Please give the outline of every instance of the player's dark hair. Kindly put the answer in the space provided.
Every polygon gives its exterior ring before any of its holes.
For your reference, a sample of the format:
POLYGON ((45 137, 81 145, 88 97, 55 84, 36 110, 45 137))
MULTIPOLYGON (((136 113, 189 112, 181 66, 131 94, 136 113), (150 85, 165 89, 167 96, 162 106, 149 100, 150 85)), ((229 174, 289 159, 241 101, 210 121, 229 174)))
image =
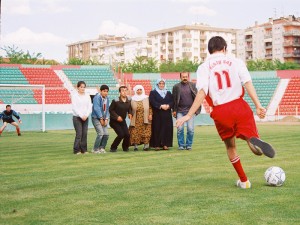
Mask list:
POLYGON ((79 88, 83 83, 86 88, 86 83, 83 81, 79 81, 77 84, 77 88, 79 88))
POLYGON ((124 86, 120 86, 119 89, 119 94, 121 91, 121 89, 127 89, 127 87, 123 85, 124 86))
POLYGON ((101 85, 100 90, 100 91, 104 90, 108 90, 109 92, 109 87, 108 86, 104 84, 105 85, 101 85))
POLYGON ((9 107, 11 107, 11 105, 6 105, 6 109, 9 107))
POLYGON ((208 43, 208 50, 210 54, 214 53, 214 52, 223 50, 225 47, 225 51, 227 48, 227 44, 224 38, 220 36, 215 36, 211 38, 208 43))

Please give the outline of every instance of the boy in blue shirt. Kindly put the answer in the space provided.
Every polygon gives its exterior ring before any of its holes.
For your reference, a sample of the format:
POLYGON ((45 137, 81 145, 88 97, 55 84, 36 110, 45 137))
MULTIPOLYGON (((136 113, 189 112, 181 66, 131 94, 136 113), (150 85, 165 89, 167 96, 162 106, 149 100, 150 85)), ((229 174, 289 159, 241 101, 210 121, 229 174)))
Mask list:
POLYGON ((105 149, 109 135, 107 124, 108 126, 109 112, 109 101, 108 97, 109 87, 106 85, 102 85, 100 88, 100 93, 97 93, 93 99, 92 118, 92 122, 97 133, 97 135, 92 152, 95 153, 106 153, 105 149))

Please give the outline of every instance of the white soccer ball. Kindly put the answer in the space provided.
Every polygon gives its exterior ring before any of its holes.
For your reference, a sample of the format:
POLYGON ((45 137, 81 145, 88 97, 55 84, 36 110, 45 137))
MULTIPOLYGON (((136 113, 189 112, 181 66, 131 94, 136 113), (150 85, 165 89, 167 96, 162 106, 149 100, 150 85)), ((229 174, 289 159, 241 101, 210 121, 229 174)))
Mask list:
POLYGON ((275 166, 271 166, 273 167, 268 168, 265 172, 264 176, 267 183, 272 186, 282 186, 286 178, 285 172, 284 172, 282 168, 275 166))

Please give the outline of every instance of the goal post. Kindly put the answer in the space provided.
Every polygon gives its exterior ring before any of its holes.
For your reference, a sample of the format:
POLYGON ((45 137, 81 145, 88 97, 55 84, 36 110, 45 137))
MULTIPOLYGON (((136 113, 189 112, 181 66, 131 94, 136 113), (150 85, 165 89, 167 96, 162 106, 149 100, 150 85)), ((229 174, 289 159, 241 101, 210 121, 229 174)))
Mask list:
POLYGON ((20 107, 16 107, 16 109, 15 110, 15 106, 19 105, 23 105, 26 106, 22 108, 28 109, 30 110, 26 110, 29 114, 35 111, 39 113, 41 113, 41 128, 42 132, 45 132, 45 85, 38 85, 16 84, 0 84, 0 104, 5 104, 3 105, 11 104, 13 110, 25 112, 23 111, 25 110, 20 107), (34 105, 39 105, 35 108, 34 105), (34 90, 31 93, 30 90, 34 90))

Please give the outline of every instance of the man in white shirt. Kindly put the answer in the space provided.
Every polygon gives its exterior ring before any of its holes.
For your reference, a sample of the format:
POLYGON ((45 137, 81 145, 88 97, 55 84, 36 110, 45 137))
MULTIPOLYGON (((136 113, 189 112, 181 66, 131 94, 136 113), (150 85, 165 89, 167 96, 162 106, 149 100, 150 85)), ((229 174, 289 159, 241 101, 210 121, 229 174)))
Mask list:
POLYGON ((224 142, 226 146, 228 156, 240 179, 237 182, 237 186, 241 188, 250 188, 251 184, 244 171, 236 150, 235 137, 240 138, 246 141, 254 154, 259 155, 263 154, 272 159, 275 155, 275 151, 271 145, 259 139, 259 137, 252 110, 248 104, 243 98, 244 92, 243 84, 256 107, 256 112, 259 118, 264 118, 266 114, 266 109, 261 105, 251 80, 251 77, 244 63, 240 60, 236 58, 227 56, 226 51, 227 45, 225 40, 219 36, 215 36, 210 39, 208 45, 208 50, 211 55, 206 60, 204 63, 200 65, 197 71, 197 89, 199 90, 192 106, 187 115, 176 121, 176 126, 181 126, 183 123, 191 118, 202 103, 205 97, 209 104, 213 109, 211 116, 214 120, 216 127, 221 138, 224 142))

